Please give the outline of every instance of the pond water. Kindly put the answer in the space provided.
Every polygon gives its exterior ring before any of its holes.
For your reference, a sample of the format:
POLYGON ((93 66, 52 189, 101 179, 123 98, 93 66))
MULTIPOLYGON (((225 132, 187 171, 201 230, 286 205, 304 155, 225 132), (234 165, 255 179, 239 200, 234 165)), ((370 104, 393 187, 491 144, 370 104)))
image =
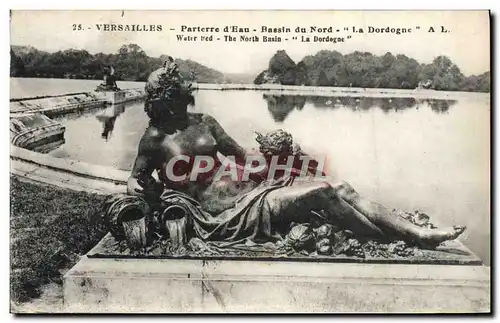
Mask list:
MULTIPOLYGON (((287 95, 273 95, 255 91, 197 91, 194 111, 211 114, 238 143, 247 148, 256 147, 255 131, 264 132, 280 128, 290 132, 305 151, 316 156, 326 156, 329 174, 352 184, 360 194, 391 207, 412 210, 418 209, 428 214, 437 225, 465 224, 469 228, 460 239, 489 265, 490 258, 490 98, 460 98, 455 101, 419 100, 408 98, 383 98, 310 97, 287 95)), ((65 144, 50 153, 54 156, 74 159, 130 171, 137 151, 137 145, 148 123, 142 102, 67 117, 59 119, 66 127, 65 144)))

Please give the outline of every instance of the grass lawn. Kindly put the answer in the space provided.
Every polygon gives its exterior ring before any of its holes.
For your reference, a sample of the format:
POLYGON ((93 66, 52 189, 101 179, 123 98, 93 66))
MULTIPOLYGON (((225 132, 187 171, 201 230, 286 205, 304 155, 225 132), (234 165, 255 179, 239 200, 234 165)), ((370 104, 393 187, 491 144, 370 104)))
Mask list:
POLYGON ((78 261, 79 257, 89 251, 107 232, 101 217, 101 210, 104 202, 109 196, 92 194, 25 182, 11 176, 11 185, 10 192, 11 200, 10 233, 11 243, 10 247, 11 277, 11 301, 18 303, 28 301, 39 296, 41 288, 44 284, 53 283, 62 284, 62 278, 61 271, 72 266, 78 261))

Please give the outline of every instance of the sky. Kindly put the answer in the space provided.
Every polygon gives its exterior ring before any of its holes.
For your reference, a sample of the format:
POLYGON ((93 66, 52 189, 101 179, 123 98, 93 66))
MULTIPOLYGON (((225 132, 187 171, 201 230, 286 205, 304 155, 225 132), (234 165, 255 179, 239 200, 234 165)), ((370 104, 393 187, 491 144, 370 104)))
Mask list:
MULTIPOLYGON (((380 55, 390 52, 394 54, 404 54, 422 63, 430 63, 436 56, 447 55, 466 75, 482 73, 490 69, 490 38, 489 15, 488 11, 115 11, 13 11, 11 17, 11 45, 31 45, 38 49, 51 52, 73 48, 93 52, 116 53, 123 44, 136 43, 150 56, 169 55, 177 58, 190 59, 225 73, 257 73, 267 68, 269 60, 276 51, 285 50, 292 59, 297 62, 307 55, 312 55, 322 49, 335 50, 345 54, 358 50, 380 55), (179 42, 176 35, 194 36, 209 35, 201 32, 187 33, 179 31, 183 25, 191 27, 219 27, 222 32, 212 34, 223 39, 225 25, 250 28, 249 36, 256 35, 262 39, 261 27, 266 26, 273 28, 286 27, 293 29, 291 34, 273 34, 290 40, 281 42, 239 42, 207 41, 179 42), (330 35, 344 38, 344 43, 300 42, 300 34, 293 33, 297 26, 309 30, 311 26, 335 28, 341 31, 330 35), (162 31, 133 32, 119 31, 98 31, 96 24, 117 24, 162 25, 162 31), (412 32, 400 35, 383 33, 367 33, 369 25, 375 28, 412 28, 412 32), (362 28, 366 33, 352 33, 352 27, 362 28), (82 26, 82 30, 73 30, 73 24, 82 26), (441 25, 450 32, 441 33, 441 25), (434 33, 428 32, 430 27, 435 29, 434 33), (343 27, 348 27, 351 31, 344 31, 343 27), (298 40, 292 40, 292 36, 298 36, 298 40)), ((241 34, 232 33, 238 38, 241 34)))

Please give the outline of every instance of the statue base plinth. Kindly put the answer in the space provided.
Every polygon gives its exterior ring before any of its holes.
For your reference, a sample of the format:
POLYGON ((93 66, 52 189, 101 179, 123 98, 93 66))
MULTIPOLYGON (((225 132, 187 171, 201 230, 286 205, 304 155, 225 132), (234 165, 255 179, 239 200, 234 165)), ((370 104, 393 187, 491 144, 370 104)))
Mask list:
POLYGON ((181 312, 185 313, 200 312, 320 312, 353 313, 392 312, 407 313, 467 313, 490 312, 490 268, 480 265, 333 263, 289 261, 236 260, 167 259, 91 258, 86 256, 64 276, 64 302, 66 311, 85 313, 164 313, 181 312))
POLYGON ((127 102, 129 100, 126 95, 126 91, 101 91, 97 92, 94 93, 98 93, 98 96, 108 104, 113 105, 127 102))

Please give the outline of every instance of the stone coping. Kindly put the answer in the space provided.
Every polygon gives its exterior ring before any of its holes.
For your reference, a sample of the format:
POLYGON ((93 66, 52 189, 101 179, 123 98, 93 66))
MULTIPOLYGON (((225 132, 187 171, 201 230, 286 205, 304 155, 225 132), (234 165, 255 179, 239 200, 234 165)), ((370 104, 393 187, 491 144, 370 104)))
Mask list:
POLYGON ((59 171, 69 173, 88 178, 96 179, 104 181, 112 182, 116 184, 126 184, 130 172, 128 172, 112 168, 83 162, 70 159, 53 157, 49 155, 38 153, 12 145, 11 146, 11 159, 18 160, 59 171))
POLYGON ((126 185, 122 184, 117 184, 112 182, 89 178, 86 178, 79 175, 48 168, 31 163, 11 159, 10 164, 10 173, 21 181, 29 182, 39 185, 48 185, 57 187, 61 189, 67 189, 75 191, 81 191, 89 193, 102 195, 119 194, 126 192, 126 185))
POLYGON ((32 98, 23 98, 15 99, 10 101, 10 114, 15 116, 23 115, 24 113, 37 112, 45 114, 49 116, 58 116, 84 109, 96 108, 103 107, 109 104, 122 103, 143 99, 145 95, 144 89, 134 88, 132 89, 126 89, 115 92, 110 91, 104 92, 86 92, 69 94, 52 96, 44 96, 32 98), (120 99, 116 102, 115 97, 118 92, 120 99))
MULTIPOLYGON (((94 186, 102 186, 103 182, 111 183, 121 186, 126 185, 129 174, 130 173, 112 168, 64 158, 58 158, 36 152, 24 148, 37 149, 32 145, 40 145, 44 144, 43 140, 37 140, 37 138, 57 135, 62 136, 65 130, 63 126, 51 119, 46 119, 52 122, 45 125, 34 125, 25 129, 20 133, 11 133, 11 150, 10 159, 19 161, 10 167, 26 168, 26 164, 50 170, 43 175, 55 177, 54 185, 63 187, 62 182, 57 180, 65 174, 75 178, 84 178, 93 180, 94 186)), ((91 107, 104 107, 107 103, 111 103, 105 92, 97 92, 84 92, 50 96, 45 96, 10 100, 10 114, 11 122, 29 115, 37 115, 56 116, 91 107)), ((144 90, 140 88, 133 88, 120 90, 123 95, 123 103, 143 98, 144 90)), ((31 173, 25 173, 23 169, 11 169, 11 173, 29 178, 31 173)))
POLYGON ((372 88, 329 87, 307 86, 272 84, 220 84, 196 83, 192 87, 199 90, 254 90, 271 92, 269 94, 288 94, 283 91, 291 92, 290 95, 334 96, 355 96, 378 97, 404 97, 408 98, 412 97, 424 99, 458 99, 462 98, 485 99, 490 99, 490 93, 472 92, 446 91, 440 91, 424 89, 406 89, 372 88))

